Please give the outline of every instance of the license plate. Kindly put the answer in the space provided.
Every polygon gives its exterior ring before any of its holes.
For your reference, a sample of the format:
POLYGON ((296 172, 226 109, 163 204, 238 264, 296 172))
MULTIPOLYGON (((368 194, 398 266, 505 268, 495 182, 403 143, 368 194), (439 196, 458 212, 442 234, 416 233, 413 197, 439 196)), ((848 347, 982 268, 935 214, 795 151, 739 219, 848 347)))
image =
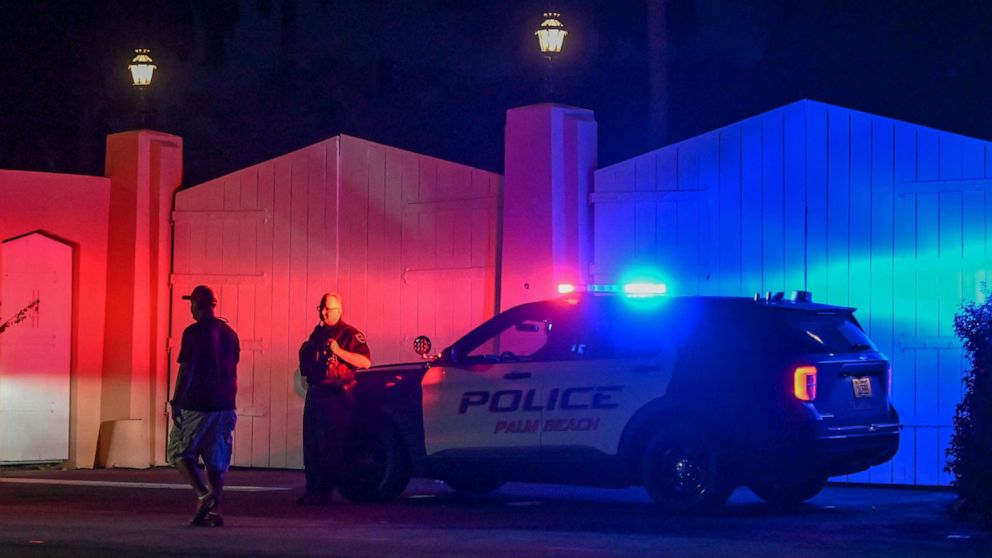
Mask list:
POLYGON ((855 398, 868 398, 872 397, 872 390, 870 377, 865 377, 861 378, 853 378, 852 382, 855 398))

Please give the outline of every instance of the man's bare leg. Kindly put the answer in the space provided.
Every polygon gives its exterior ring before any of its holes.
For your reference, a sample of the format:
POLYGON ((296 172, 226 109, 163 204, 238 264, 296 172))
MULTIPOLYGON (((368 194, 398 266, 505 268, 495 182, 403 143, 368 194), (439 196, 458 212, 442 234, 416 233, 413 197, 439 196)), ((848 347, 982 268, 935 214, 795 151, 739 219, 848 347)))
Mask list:
POLYGON ((213 507, 213 513, 219 513, 219 509, 226 475, 226 471, 216 471, 209 468, 207 470, 207 474, 209 485, 209 491, 212 495, 215 503, 213 507))
POLYGON ((196 492, 198 497, 202 497, 210 492, 204 481, 197 465, 194 461, 187 458, 181 458, 175 461, 175 467, 196 492))

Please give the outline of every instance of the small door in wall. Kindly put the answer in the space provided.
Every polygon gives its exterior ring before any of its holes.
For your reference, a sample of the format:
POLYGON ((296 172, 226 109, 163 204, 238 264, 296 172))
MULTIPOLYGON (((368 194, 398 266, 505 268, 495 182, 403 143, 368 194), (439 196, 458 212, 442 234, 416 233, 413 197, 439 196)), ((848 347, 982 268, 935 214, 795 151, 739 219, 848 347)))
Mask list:
POLYGON ((72 247, 37 232, 3 242, 0 246, 2 273, 0 277, 0 324, 8 323, 7 328, 0 335, 0 463, 50 462, 68 460, 72 302, 72 247))

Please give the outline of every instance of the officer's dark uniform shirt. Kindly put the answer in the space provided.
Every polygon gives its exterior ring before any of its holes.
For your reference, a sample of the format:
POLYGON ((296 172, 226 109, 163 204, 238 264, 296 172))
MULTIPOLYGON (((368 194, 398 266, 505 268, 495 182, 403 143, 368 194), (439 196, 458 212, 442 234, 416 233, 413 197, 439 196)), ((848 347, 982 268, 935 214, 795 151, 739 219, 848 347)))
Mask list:
POLYGON ((181 409, 210 412, 236 410, 237 379, 236 370, 240 355, 240 344, 236 333, 226 322, 214 316, 195 323, 184 329, 178 363, 186 365, 185 375, 188 385, 173 404, 181 409))
MULTIPOLYGON (((342 349, 363 355, 371 359, 369 348, 363 333, 340 319, 334 326, 328 326, 322 323, 318 324, 310 335, 307 343, 313 348, 329 347, 329 339, 335 339, 342 349)), ((314 378, 307 376, 308 384, 319 384, 334 383, 338 380, 332 378, 314 378)), ((345 366, 354 372, 355 367, 343 359, 337 359, 340 366, 345 366)))

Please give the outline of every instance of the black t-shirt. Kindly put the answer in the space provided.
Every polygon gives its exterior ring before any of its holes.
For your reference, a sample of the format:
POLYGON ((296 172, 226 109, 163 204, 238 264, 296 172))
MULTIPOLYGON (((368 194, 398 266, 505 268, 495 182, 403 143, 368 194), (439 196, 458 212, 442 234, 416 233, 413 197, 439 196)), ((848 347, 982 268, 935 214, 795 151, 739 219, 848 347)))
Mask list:
MULTIPOLYGON (((188 326, 183 333, 181 350, 177 361, 186 366, 185 375, 186 389, 179 393, 174 404, 178 408, 197 411, 221 411, 236 409, 237 375, 236 370, 240 355, 239 339, 234 331, 226 322, 215 317, 210 317, 188 326)), ((182 388, 177 384, 177 392, 182 388)))
MULTIPOLYGON (((334 326, 328 326, 322 323, 316 326, 304 347, 309 344, 312 349, 327 347, 331 339, 336 340, 340 347, 345 350, 363 355, 371 359, 370 351, 364 335, 354 327, 340 320, 334 326)), ((352 370, 357 368, 341 359, 337 359, 340 364, 352 370)), ((319 383, 319 378, 308 378, 309 383, 319 383)))

